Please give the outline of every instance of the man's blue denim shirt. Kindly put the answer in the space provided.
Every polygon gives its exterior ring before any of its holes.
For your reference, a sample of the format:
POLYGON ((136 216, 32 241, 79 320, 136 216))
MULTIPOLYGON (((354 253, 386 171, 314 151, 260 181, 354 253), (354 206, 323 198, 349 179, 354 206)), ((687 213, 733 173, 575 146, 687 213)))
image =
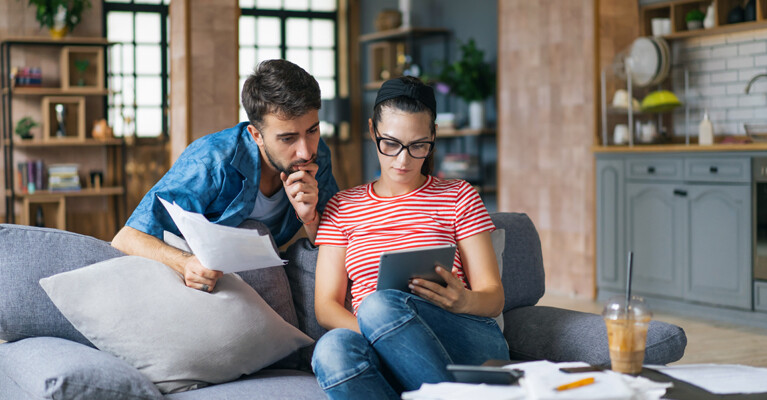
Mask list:
MULTIPOLYGON (((162 239, 164 230, 180 235, 178 229, 157 197, 176 203, 184 209, 202 214, 209 220, 217 224, 236 227, 249 217, 255 205, 260 179, 260 154, 258 146, 247 129, 248 122, 242 122, 234 127, 204 136, 190 144, 170 169, 144 197, 125 225, 162 239)), ((332 173, 330 151, 326 144, 320 140, 317 152, 317 163, 319 167, 316 177, 319 188, 318 210, 322 212, 330 198, 339 190, 332 173)), ((279 230, 271 233, 279 247, 290 240, 302 226, 291 206, 290 211, 284 215, 279 230)))

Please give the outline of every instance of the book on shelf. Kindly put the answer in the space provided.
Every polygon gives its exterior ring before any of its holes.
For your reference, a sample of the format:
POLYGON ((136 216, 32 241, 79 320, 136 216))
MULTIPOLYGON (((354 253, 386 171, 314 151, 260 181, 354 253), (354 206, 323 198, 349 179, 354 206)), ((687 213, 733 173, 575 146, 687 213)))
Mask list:
POLYGON ((79 189, 81 188, 77 164, 52 164, 48 166, 48 186, 49 190, 54 191, 81 190, 79 189))
POLYGON ((479 175, 479 165, 477 157, 466 153, 448 153, 450 154, 445 154, 439 168, 438 177, 448 179, 462 179, 467 180, 476 179, 479 175))
POLYGON ((38 190, 42 190, 46 189, 44 175, 45 173, 43 161, 37 158, 36 160, 32 160, 17 162, 16 179, 18 192, 24 194, 31 194, 38 190))

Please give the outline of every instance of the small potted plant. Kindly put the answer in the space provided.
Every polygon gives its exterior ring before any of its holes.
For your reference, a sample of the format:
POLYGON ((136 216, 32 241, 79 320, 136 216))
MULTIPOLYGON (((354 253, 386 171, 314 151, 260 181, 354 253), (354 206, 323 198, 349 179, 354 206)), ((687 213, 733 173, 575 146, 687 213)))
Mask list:
POLYGON ((78 76, 77 85, 80 86, 85 86, 85 74, 90 64, 89 60, 85 59, 79 59, 74 61, 74 66, 78 72, 78 76))
POLYGON ((469 104, 469 124, 471 129, 480 129, 484 127, 484 100, 495 93, 495 74, 490 64, 484 61, 484 51, 477 48, 474 40, 470 39, 467 43, 460 45, 461 56, 458 61, 451 64, 445 65, 438 77, 439 81, 447 86, 450 92, 461 98, 469 104))
POLYGON ((32 134, 30 133, 31 129, 39 125, 30 117, 25 117, 18 121, 14 130, 14 131, 20 138, 25 140, 33 138, 32 134))
POLYGON ((36 7, 36 18, 41 27, 45 27, 49 29, 51 36, 56 39, 62 38, 76 26, 81 22, 83 12, 91 6, 90 0, 29 0, 28 5, 36 7))
POLYGON ((685 19, 687 26, 687 30, 695 30, 703 28, 703 22, 705 18, 705 14, 700 10, 696 8, 691 10, 686 14, 685 19))

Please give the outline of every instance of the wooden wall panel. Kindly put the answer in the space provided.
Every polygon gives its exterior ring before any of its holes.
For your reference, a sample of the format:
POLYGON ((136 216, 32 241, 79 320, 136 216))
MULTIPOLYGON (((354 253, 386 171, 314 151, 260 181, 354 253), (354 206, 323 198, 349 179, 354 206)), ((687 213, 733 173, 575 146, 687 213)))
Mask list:
POLYGON ((591 149, 596 128, 596 81, 596 0, 505 0, 498 2, 499 16, 498 84, 499 130, 499 210, 526 212, 535 223, 541 237, 547 290, 579 296, 593 297, 595 292, 594 164, 591 149))
POLYGON ((171 32, 170 48, 171 60, 171 125, 170 129, 171 143, 171 162, 175 160, 191 142, 203 136, 235 125, 238 121, 239 88, 238 67, 238 27, 239 7, 236 0, 180 0, 170 4, 171 32))

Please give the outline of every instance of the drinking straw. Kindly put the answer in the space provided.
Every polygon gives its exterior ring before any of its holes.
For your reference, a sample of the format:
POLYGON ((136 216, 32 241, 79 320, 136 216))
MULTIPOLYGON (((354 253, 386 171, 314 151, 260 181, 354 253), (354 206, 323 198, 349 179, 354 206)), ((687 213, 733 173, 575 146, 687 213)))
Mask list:
POLYGON ((626 306, 627 312, 629 306, 631 295, 632 274, 633 266, 633 252, 629 251, 628 255, 627 270, 627 276, 626 299, 626 306))

